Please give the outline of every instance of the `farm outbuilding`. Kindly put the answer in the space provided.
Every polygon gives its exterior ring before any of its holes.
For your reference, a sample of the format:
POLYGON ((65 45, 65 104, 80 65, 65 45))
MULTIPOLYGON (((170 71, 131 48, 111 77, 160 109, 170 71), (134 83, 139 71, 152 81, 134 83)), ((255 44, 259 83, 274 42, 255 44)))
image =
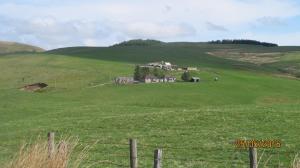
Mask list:
POLYGON ((115 79, 115 83, 121 85, 129 84, 133 84, 134 82, 134 78, 132 77, 118 77, 116 78, 115 79))
POLYGON ((192 77, 191 80, 191 82, 200 82, 200 78, 198 77, 192 77))
POLYGON ((170 62, 166 62, 162 61, 160 62, 156 62, 148 63, 146 66, 150 67, 163 69, 166 70, 173 70, 173 68, 176 68, 176 65, 172 65, 170 62))
POLYGON ((143 79, 144 84, 145 83, 159 83, 160 81, 160 79, 154 76, 150 75, 149 75, 147 76, 143 79))
POLYGON ((143 81, 145 83, 171 83, 176 82, 176 78, 174 77, 168 76, 163 78, 159 78, 155 76, 153 76, 149 75, 145 77, 143 81))
POLYGON ((196 67, 184 67, 183 70, 190 71, 197 71, 199 69, 196 67))
POLYGON ((169 76, 162 79, 164 79, 164 82, 170 82, 171 83, 176 82, 176 77, 169 76))

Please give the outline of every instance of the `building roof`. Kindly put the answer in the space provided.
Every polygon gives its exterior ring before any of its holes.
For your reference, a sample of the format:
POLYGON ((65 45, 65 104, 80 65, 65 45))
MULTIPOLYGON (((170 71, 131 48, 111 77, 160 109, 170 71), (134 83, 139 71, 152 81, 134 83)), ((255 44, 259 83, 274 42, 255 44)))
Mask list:
POLYGON ((169 62, 165 62, 165 65, 170 66, 171 66, 171 63, 169 62))

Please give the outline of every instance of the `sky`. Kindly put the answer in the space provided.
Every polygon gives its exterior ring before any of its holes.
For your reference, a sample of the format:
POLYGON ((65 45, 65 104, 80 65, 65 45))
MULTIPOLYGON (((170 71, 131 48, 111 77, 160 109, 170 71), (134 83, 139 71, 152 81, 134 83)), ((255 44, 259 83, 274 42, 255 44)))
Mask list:
POLYGON ((39 46, 45 49, 50 49, 73 46, 107 46, 127 40, 134 39, 154 39, 168 42, 175 41, 206 41, 222 39, 250 39, 276 43, 280 45, 300 45, 300 0, 150 0, 57 0, 0 0, 0 41, 14 41, 39 46))

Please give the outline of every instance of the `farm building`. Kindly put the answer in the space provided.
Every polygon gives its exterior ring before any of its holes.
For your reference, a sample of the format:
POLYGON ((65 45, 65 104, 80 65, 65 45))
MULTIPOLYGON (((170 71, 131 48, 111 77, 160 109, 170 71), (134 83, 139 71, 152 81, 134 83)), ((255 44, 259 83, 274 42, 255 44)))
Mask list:
POLYGON ((143 79, 144 84, 145 83, 156 83, 160 82, 159 78, 156 77, 151 75, 149 75, 147 76, 143 79))
POLYGON ((170 82, 171 83, 176 82, 176 77, 173 77, 169 76, 171 77, 166 77, 164 78, 164 82, 170 82))
POLYGON ((134 78, 132 77, 118 77, 116 78, 115 79, 115 83, 119 85, 129 84, 133 84, 134 82, 134 78))
POLYGON ((198 70, 197 67, 184 67, 183 70, 190 71, 197 71, 198 70))
POLYGON ((200 78, 198 77, 192 77, 191 80, 191 82, 200 82, 200 78))
POLYGON ((176 66, 174 64, 173 66, 170 62, 166 62, 163 61, 159 62, 148 63, 147 66, 150 67, 158 68, 166 70, 174 70, 172 69, 176 66))
POLYGON ((154 76, 148 75, 150 76, 146 76, 143 81, 145 83, 171 83, 176 82, 176 78, 174 77, 169 77, 159 78, 154 76))

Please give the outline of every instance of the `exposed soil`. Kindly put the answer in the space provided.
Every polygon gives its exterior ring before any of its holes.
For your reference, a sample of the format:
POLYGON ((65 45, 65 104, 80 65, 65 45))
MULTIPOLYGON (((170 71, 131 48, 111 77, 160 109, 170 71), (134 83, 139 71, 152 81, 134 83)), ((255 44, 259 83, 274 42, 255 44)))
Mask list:
POLYGON ((33 92, 38 91, 42 89, 47 87, 48 85, 44 83, 36 83, 28 85, 27 85, 21 88, 21 90, 28 91, 32 91, 33 92))

